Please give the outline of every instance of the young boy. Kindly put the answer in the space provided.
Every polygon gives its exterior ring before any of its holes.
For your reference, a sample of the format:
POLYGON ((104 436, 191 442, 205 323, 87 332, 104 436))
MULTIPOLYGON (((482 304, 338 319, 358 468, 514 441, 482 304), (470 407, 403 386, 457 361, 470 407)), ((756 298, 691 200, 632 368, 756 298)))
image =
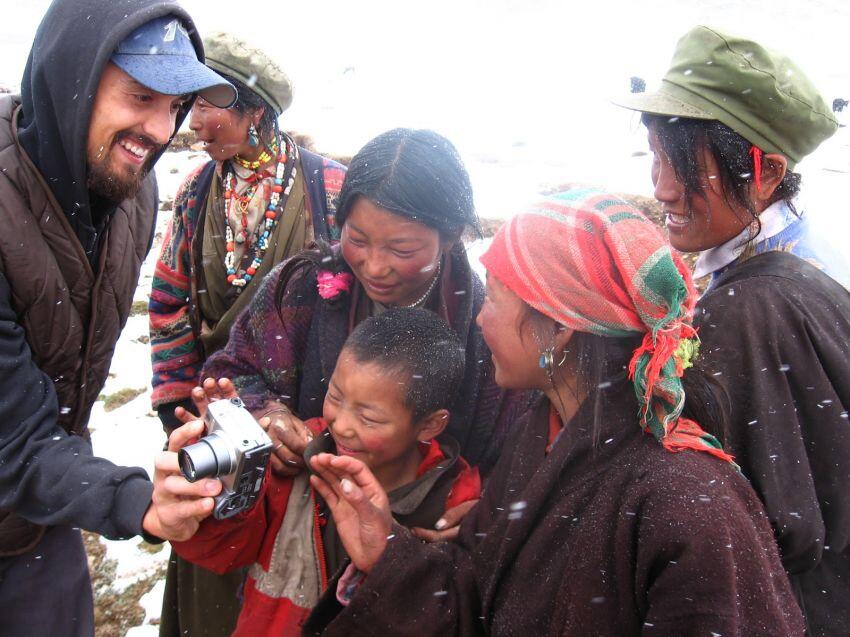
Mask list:
MULTIPOLYGON (((433 528, 446 509, 480 496, 480 477, 459 455, 457 442, 441 434, 448 422, 450 406, 464 375, 464 350, 455 333, 435 314, 426 310, 392 309, 362 322, 349 336, 336 364, 323 405, 323 418, 306 422, 318 435, 308 447, 305 456, 326 452, 355 456, 367 464, 388 493, 396 520, 407 527, 433 528)), ((333 575, 347 559, 330 515, 310 487, 306 472, 293 478, 278 478, 268 471, 263 493, 254 508, 229 520, 206 519, 190 541, 173 543, 177 553, 187 560, 221 573, 249 565, 243 606, 234 635, 300 635, 300 626, 326 587, 329 575, 333 575)))

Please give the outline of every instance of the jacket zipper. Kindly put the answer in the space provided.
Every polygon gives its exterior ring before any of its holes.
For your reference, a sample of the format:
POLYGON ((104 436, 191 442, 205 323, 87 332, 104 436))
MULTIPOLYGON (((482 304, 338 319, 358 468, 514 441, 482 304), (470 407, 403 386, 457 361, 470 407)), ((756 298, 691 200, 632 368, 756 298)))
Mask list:
POLYGON ((324 593, 328 586, 328 581, 326 560, 323 543, 321 530, 319 505, 314 496, 313 497, 314 509, 314 536, 319 564, 321 580, 321 589, 320 594, 324 593))

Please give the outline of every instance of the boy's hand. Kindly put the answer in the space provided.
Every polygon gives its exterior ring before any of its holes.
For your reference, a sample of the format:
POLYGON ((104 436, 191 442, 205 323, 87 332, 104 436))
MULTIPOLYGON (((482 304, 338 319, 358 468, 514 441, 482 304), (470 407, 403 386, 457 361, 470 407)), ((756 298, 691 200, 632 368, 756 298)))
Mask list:
POLYGON ((196 440, 204 431, 204 421, 196 420, 177 428, 169 437, 168 450, 159 454, 155 460, 154 487, 151 503, 143 517, 142 526, 145 532, 165 540, 184 541, 192 537, 196 531, 201 521, 212 513, 214 505, 213 497, 221 491, 221 482, 215 479, 205 479, 195 483, 188 482, 180 472, 177 455, 178 450, 196 440))
POLYGON ((432 530, 419 527, 412 527, 411 532, 417 537, 427 542, 437 542, 454 540, 458 536, 461 522, 468 512, 480 501, 476 499, 464 502, 446 511, 443 516, 439 519, 435 525, 436 530, 432 530))
POLYGON ((299 474, 305 467, 303 456, 307 444, 313 439, 313 435, 301 419, 297 418, 283 403, 269 402, 263 409, 263 416, 259 421, 273 442, 273 453, 271 457, 271 467, 273 472, 280 477, 289 477, 299 474))
POLYGON ((201 385, 192 389, 191 395, 197 414, 192 413, 182 407, 176 407, 175 412, 176 418, 185 424, 199 418, 203 419, 206 415, 207 407, 212 401, 225 399, 238 398, 238 394, 233 384, 229 379, 223 378, 217 381, 212 378, 205 378, 201 385))
POLYGON ((377 564, 387 545, 393 522, 388 497, 370 470, 359 460, 350 457, 321 453, 311 459, 311 464, 316 473, 310 477, 310 483, 324 499, 330 508, 339 534, 346 551, 354 564, 361 571, 367 573, 377 564))

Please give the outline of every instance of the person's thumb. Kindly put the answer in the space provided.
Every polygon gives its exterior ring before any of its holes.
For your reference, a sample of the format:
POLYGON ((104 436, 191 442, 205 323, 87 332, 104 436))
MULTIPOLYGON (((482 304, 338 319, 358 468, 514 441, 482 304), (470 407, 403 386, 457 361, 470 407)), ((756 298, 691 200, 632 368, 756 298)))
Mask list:
POLYGON ((457 526, 471 509, 477 504, 478 499, 464 502, 446 511, 442 517, 435 523, 435 529, 440 531, 457 526))
POLYGON ((308 441, 297 431, 291 426, 287 424, 281 424, 275 421, 272 426, 279 441, 292 452, 298 455, 303 455, 308 441))

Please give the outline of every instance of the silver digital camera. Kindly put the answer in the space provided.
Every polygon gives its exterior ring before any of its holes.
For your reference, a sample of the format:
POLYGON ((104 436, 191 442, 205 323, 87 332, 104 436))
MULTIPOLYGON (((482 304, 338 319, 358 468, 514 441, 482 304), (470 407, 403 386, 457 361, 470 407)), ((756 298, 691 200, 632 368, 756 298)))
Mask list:
POLYGON ((221 493, 215 497, 214 518, 219 519, 228 518, 250 508, 260 492, 272 449, 271 440, 239 398, 210 402, 205 419, 208 433, 198 442, 178 451, 179 465, 184 476, 190 482, 210 477, 220 479, 223 485, 221 493))

